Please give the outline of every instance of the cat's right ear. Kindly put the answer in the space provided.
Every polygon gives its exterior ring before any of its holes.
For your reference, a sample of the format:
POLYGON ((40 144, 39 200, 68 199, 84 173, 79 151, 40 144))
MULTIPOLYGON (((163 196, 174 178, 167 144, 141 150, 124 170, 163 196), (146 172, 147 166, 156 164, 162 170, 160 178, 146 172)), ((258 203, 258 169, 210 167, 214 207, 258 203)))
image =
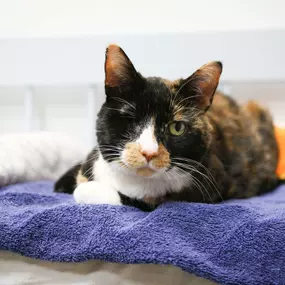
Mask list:
POLYGON ((222 71, 223 67, 221 62, 213 61, 206 64, 201 67, 183 82, 179 92, 183 93, 185 90, 186 97, 190 99, 187 100, 200 109, 206 111, 208 110, 212 103, 213 97, 217 88, 222 71))
POLYGON ((131 87, 135 85, 141 78, 140 74, 136 71, 132 63, 123 50, 118 46, 113 44, 108 46, 106 50, 105 69, 105 84, 106 90, 117 89, 121 90, 125 87, 131 87))

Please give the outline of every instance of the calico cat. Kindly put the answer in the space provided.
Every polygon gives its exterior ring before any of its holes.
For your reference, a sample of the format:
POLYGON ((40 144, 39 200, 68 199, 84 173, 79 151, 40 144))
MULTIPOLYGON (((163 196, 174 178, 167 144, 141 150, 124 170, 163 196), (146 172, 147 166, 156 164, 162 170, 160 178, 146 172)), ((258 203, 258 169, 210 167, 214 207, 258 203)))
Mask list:
POLYGON ((171 81, 156 77, 143 77, 134 67, 130 60, 121 48, 111 44, 106 50, 105 71, 105 86, 106 100, 98 114, 97 125, 98 145, 81 164, 75 166, 60 178, 55 185, 55 191, 59 192, 74 193, 75 200, 80 203, 133 205, 144 210, 151 210, 161 203, 168 200, 213 203, 232 198, 245 198, 264 193, 273 189, 277 183, 276 170, 278 158, 278 149, 274 134, 274 129, 270 112, 252 101, 242 107, 233 99, 216 91, 222 71, 222 62, 211 62, 203 66, 186 79, 171 81))

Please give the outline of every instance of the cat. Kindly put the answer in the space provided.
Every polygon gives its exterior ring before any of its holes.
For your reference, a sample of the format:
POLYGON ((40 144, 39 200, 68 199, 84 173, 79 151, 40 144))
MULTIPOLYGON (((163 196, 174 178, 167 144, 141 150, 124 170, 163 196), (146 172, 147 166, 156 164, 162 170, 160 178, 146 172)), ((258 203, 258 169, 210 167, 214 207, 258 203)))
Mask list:
POLYGON ((182 201, 208 203, 214 203, 233 198, 246 198, 268 192, 276 186, 278 180, 275 173, 278 160, 278 148, 275 138, 272 118, 268 110, 251 101, 244 105, 240 105, 232 98, 216 91, 222 71, 222 62, 214 61, 204 65, 187 78, 171 81, 157 77, 143 77, 135 68, 123 50, 118 45, 111 45, 106 49, 105 68, 105 86, 106 100, 98 114, 96 127, 98 144, 83 162, 73 167, 55 183, 55 192, 73 193, 76 201, 80 203, 123 205, 131 205, 147 211, 151 210, 166 201, 182 201))

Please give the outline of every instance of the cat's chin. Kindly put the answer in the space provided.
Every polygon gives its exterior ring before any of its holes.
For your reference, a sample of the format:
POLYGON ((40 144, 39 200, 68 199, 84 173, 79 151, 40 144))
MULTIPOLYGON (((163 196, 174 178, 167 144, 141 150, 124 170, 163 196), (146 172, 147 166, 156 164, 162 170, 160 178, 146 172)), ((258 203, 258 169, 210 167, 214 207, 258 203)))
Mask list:
POLYGON ((148 167, 140 167, 142 168, 135 169, 132 171, 135 176, 142 178, 158 178, 163 174, 165 173, 165 169, 156 169, 158 170, 148 167))
POLYGON ((154 176, 157 171, 156 171, 153 169, 149 167, 143 167, 136 169, 136 174, 141 177, 149 177, 154 176))

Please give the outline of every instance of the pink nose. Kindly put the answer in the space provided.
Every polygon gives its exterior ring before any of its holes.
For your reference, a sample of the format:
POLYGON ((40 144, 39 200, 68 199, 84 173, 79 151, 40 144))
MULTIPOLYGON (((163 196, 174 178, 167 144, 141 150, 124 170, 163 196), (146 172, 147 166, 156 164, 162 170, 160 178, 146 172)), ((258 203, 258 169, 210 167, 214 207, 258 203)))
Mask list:
POLYGON ((158 155, 158 154, 157 152, 149 151, 143 151, 141 152, 144 157, 146 158, 147 162, 151 161, 152 159, 158 155))

